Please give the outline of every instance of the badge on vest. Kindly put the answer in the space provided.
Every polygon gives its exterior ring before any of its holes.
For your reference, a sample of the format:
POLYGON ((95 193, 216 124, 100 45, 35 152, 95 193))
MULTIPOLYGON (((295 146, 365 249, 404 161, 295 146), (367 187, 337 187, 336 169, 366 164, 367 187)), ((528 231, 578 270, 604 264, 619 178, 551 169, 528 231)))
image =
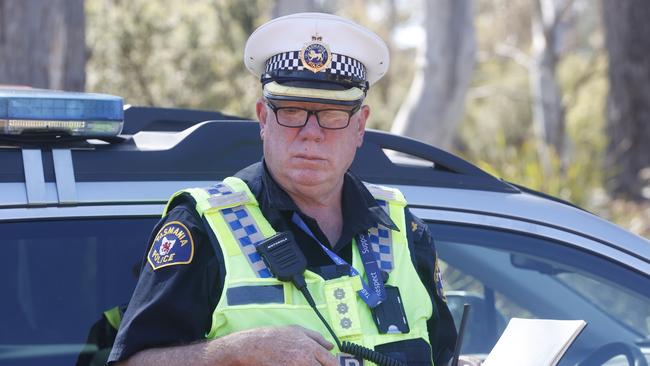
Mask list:
POLYGON ((386 286, 386 300, 381 303, 376 307, 371 309, 373 318, 380 334, 410 333, 410 330, 404 308, 402 299, 398 288, 393 286, 386 286))
POLYGON ((364 360, 360 358, 348 354, 340 353, 337 356, 339 363, 340 366, 363 366, 364 364, 364 360))
POLYGON ((192 262, 194 251, 194 243, 190 232, 185 225, 177 221, 172 221, 164 225, 155 236, 153 245, 152 245, 147 258, 149 263, 154 270, 174 265, 188 264, 192 262))

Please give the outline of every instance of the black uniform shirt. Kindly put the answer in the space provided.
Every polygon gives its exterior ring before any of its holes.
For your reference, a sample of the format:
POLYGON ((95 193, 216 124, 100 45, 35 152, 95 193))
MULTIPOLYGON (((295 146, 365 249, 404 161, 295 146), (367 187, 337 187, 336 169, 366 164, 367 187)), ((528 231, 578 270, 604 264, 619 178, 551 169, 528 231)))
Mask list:
MULTIPOLYGON (((182 223, 189 231, 194 242, 194 254, 191 263, 153 269, 146 259, 139 279, 122 322, 108 363, 126 359, 138 352, 147 348, 186 344, 203 339, 211 327, 211 317, 221 295, 225 273, 223 255, 215 238, 207 223, 194 210, 195 202, 191 196, 185 195, 175 200, 167 215, 161 219, 154 229, 154 234, 167 224, 174 221, 182 223)), ((262 213, 276 231, 292 231, 308 262, 308 269, 327 279, 343 275, 315 240, 295 225, 291 219, 294 212, 300 214, 315 236, 325 245, 331 245, 314 219, 302 213, 291 199, 270 176, 262 162, 253 165, 235 174, 246 182, 258 201, 262 213)), ((413 262, 432 300, 434 313, 427 324, 434 357, 435 364, 444 364, 451 357, 456 339, 456 332, 451 315, 445 303, 438 294, 435 279, 436 254, 434 244, 427 226, 407 209, 406 214, 407 237, 413 262)), ((347 172, 343 187, 343 225, 341 236, 332 249, 350 264, 352 260, 352 239, 359 233, 367 230, 376 223, 395 229, 395 225, 358 178, 347 172)), ((153 234, 148 247, 153 244, 153 234)))

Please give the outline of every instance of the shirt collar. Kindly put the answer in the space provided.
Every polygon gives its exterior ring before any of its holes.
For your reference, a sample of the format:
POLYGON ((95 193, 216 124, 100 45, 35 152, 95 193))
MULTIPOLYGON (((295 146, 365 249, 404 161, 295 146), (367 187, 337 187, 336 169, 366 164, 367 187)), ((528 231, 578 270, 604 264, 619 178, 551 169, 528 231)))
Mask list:
MULTIPOLYGON (((388 214, 379 205, 360 179, 349 170, 344 176, 343 194, 344 233, 353 236, 377 224, 395 230, 399 230, 388 214)), ((291 197, 279 186, 270 174, 263 160, 262 161, 246 168, 235 175, 247 182, 253 194, 272 209, 283 211, 301 212, 291 197)))
POLYGON ((366 230, 378 223, 387 228, 400 231, 390 217, 378 203, 360 179, 349 170, 344 177, 343 194, 343 204, 344 218, 353 223, 355 227, 354 233, 366 230), (359 215, 357 217, 349 215, 359 215))

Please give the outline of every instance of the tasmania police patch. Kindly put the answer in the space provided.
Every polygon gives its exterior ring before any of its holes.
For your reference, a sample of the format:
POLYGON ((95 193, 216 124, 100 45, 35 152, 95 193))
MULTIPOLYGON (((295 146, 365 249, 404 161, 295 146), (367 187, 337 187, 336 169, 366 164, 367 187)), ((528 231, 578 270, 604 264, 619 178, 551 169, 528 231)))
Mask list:
POLYGON ((191 262, 194 254, 194 243, 190 232, 185 225, 177 221, 173 221, 165 224, 156 235, 148 255, 148 261, 154 270, 173 265, 187 264, 191 262))

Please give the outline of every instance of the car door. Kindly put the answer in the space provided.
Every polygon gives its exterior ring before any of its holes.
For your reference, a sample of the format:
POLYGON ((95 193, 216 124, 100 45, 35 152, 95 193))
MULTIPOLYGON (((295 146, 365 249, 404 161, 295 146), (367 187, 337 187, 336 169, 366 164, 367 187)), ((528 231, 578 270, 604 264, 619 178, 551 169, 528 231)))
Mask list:
POLYGON ((36 365, 51 364, 74 365, 82 350, 91 353, 98 351, 96 344, 85 344, 93 325, 102 318, 102 313, 111 308, 128 302, 137 280, 148 238, 159 217, 160 205, 135 205, 34 208, 2 212, 8 219, 0 219, 0 247, 3 263, 0 267, 0 292, 3 296, 0 306, 0 364, 23 365, 36 365))
MULTIPOLYGON (((584 319, 589 323, 565 356, 559 365, 575 365, 604 345, 619 342, 629 346, 638 354, 642 351, 649 356, 650 314, 650 279, 646 270, 648 263, 607 245, 605 241, 596 241, 576 233, 512 218, 501 218, 483 213, 454 213, 450 215, 442 210, 420 208, 413 211, 428 221, 440 258, 448 304, 458 325, 464 302, 473 305, 462 350, 462 354, 476 354, 483 357, 491 350, 510 318, 584 319)), ((621 356, 607 362, 607 365, 628 365, 621 356)))

